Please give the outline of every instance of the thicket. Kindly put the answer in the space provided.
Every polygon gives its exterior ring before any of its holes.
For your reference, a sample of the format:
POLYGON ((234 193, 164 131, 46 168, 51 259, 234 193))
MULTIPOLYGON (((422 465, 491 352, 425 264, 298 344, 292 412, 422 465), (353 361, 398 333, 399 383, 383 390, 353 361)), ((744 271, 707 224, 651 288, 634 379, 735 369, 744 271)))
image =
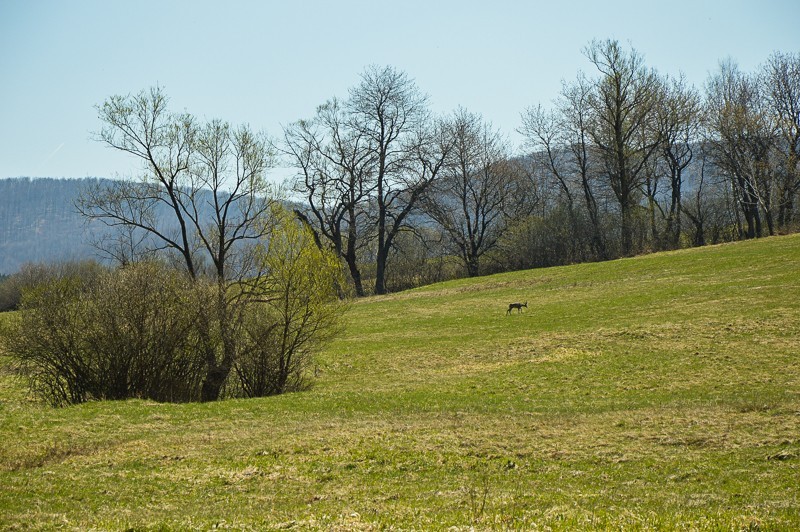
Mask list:
POLYGON ((5 321, 0 336, 1 346, 36 395, 54 406, 73 404, 91 400, 141 398, 173 402, 203 400, 203 386, 209 370, 209 350, 219 349, 223 342, 231 343, 235 352, 234 371, 226 376, 219 398, 265 396, 300 390, 309 384, 307 377, 315 350, 340 330, 340 319, 345 306, 336 289, 344 284, 339 264, 332 255, 317 248, 309 232, 280 210, 270 241, 264 241, 260 257, 265 271, 256 296, 241 299, 242 287, 230 283, 224 290, 240 297, 235 307, 219 300, 219 288, 212 277, 194 278, 164 261, 140 261, 117 267, 104 267, 92 262, 30 267, 24 287, 18 312, 5 321))

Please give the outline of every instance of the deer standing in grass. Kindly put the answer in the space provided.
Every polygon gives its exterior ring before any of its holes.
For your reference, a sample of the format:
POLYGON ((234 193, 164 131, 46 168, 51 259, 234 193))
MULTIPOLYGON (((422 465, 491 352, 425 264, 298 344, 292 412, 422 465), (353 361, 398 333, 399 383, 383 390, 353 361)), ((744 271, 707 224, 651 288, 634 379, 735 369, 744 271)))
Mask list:
POLYGON ((508 304, 510 305, 507 311, 507 315, 509 315, 510 314, 512 310, 516 308, 520 313, 522 308, 523 307, 527 308, 527 301, 524 303, 518 303, 520 302, 508 304))

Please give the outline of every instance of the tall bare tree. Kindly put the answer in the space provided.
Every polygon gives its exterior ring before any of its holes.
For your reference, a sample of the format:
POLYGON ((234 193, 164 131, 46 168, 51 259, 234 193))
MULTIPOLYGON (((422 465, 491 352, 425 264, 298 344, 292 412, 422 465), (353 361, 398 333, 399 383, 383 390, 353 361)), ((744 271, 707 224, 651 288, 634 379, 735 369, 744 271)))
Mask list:
POLYGON ((699 140, 699 132, 701 120, 701 99, 698 92, 692 87, 688 85, 683 77, 669 80, 664 89, 658 108, 658 117, 662 140, 661 159, 664 163, 670 184, 670 202, 666 217, 666 236, 670 247, 678 248, 681 234, 682 191, 684 172, 694 159, 695 150, 699 140))
POLYGON ((364 291, 359 261, 359 252, 369 241, 369 235, 365 228, 368 224, 368 201, 374 185, 372 177, 374 158, 368 139, 364 133, 349 126, 349 116, 338 100, 334 98, 318 108, 316 116, 311 121, 301 120, 284 129, 284 150, 300 173, 294 187, 306 200, 307 210, 295 210, 296 214, 312 231, 319 246, 323 246, 323 240, 346 262, 357 296, 364 296, 364 291))
POLYGON ((372 163, 372 176, 375 181, 373 199, 376 205, 376 269, 375 294, 386 293, 386 275, 387 261, 395 238, 408 224, 408 218, 417 206, 422 196, 438 176, 447 156, 450 141, 441 125, 434 124, 427 107, 428 101, 407 74, 390 67, 371 67, 366 69, 358 86, 351 89, 347 104, 353 129, 368 140, 368 149, 372 163))
POLYGON ((263 267, 259 260, 259 243, 271 230, 269 218, 274 196, 265 178, 265 173, 272 164, 272 155, 265 138, 244 127, 235 128, 218 119, 201 125, 189 114, 172 114, 167 109, 168 100, 162 89, 157 87, 134 95, 110 97, 98 110, 103 126, 97 138, 110 147, 130 154, 141 161, 143 175, 138 181, 118 181, 110 188, 95 187, 86 192, 79 201, 79 208, 85 216, 125 230, 120 238, 139 238, 138 245, 151 253, 165 254, 181 264, 189 276, 197 282, 209 280, 214 288, 203 314, 206 324, 203 345, 206 371, 201 394, 201 400, 217 400, 236 359, 237 349, 237 330, 246 307, 240 304, 259 290, 263 267))
POLYGON ((523 176, 518 165, 512 159, 507 145, 500 133, 483 120, 481 116, 467 111, 462 108, 455 113, 448 127, 448 133, 453 139, 453 145, 440 179, 429 191, 424 200, 425 210, 442 228, 464 263, 469 276, 479 275, 481 257, 496 246, 511 221, 520 216, 526 215, 530 202, 526 201, 523 176))
POLYGON ((604 167, 606 175, 619 203, 621 218, 621 237, 623 254, 629 254, 633 251, 633 215, 638 202, 637 195, 646 176, 646 169, 656 155, 661 141, 657 126, 657 105, 660 92, 661 81, 655 72, 645 66, 643 57, 635 50, 625 51, 616 40, 591 41, 584 53, 600 73, 588 98, 588 104, 591 110, 588 133, 604 167))
POLYGON ((601 260, 608 258, 608 249, 602 230, 596 189, 599 179, 598 162, 589 133, 591 114, 588 102, 592 89, 591 82, 581 73, 573 83, 564 83, 555 110, 546 111, 540 106, 529 108, 522 116, 523 125, 520 131, 526 138, 528 148, 532 149, 532 155, 553 179, 565 198, 573 228, 577 230, 579 218, 577 210, 583 203, 591 225, 590 244, 593 256, 601 260))
POLYGON ((730 60, 720 63, 720 69, 710 77, 707 87, 707 113, 710 149, 716 166, 730 178, 738 196, 738 202, 747 224, 745 236, 749 238, 760 237, 763 233, 763 216, 766 220, 770 234, 774 231, 771 207, 773 190, 773 171, 770 164, 770 158, 774 145, 774 121, 769 115, 756 78, 740 71, 737 65, 730 60))
POLYGON ((407 74, 390 67, 371 66, 364 71, 359 84, 349 90, 349 97, 341 103, 334 99, 321 107, 314 120, 293 125, 285 133, 286 149, 301 172, 298 189, 308 198, 311 216, 300 213, 318 235, 325 237, 347 262, 357 291, 363 294, 355 253, 365 242, 373 246, 375 261, 375 294, 385 293, 387 263, 395 239, 400 232, 409 227, 409 217, 417 208, 421 197, 436 179, 445 162, 449 140, 442 125, 435 122, 428 111, 427 100, 407 74), (363 223, 368 213, 371 232, 363 235, 363 223))
POLYGON ((763 68, 761 83, 769 111, 774 120, 777 137, 776 148, 778 155, 777 167, 778 207, 777 225, 783 228, 792 221, 795 215, 795 201, 800 188, 800 53, 782 53, 776 52, 770 56, 763 68))

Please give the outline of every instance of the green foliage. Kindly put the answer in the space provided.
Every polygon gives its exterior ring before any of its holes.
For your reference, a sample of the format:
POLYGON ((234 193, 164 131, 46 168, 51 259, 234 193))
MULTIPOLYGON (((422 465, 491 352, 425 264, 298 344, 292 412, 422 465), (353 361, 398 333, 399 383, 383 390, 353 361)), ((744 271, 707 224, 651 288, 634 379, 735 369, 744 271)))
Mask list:
POLYGON ((341 330, 341 318, 346 305, 338 292, 346 283, 341 264, 336 255, 317 246, 310 229, 296 221, 289 212, 280 207, 275 207, 273 215, 275 227, 261 255, 263 266, 267 273, 262 280, 263 299, 255 303, 245 317, 243 349, 235 364, 243 393, 249 397, 258 397, 302 389, 306 386, 305 373, 309 368, 312 354, 341 330))

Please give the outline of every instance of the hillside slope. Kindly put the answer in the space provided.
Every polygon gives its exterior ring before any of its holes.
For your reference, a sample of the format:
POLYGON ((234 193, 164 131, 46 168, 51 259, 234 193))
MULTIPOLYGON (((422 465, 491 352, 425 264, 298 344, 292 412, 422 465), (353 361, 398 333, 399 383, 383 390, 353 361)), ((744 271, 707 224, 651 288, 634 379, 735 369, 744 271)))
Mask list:
POLYGON ((401 529, 504 528, 797 529, 800 525, 800 267, 800 236, 795 235, 600 263, 522 272, 450 282, 398 294, 355 301, 349 311, 347 332, 320 355, 313 390, 270 399, 170 406, 141 401, 96 404, 53 410, 30 403, 7 374, 0 379, 0 525, 86 529, 184 529, 235 528, 368 529, 394 526, 401 529), (506 315, 509 301, 528 301, 528 309, 506 315))
POLYGON ((51 262, 95 258, 97 253, 90 242, 105 231, 105 227, 99 223, 88 224, 77 212, 75 202, 85 187, 103 181, 95 179, 80 179, 17 178, 13 179, 0 179, 0 274, 10 274, 19 270, 20 266, 28 262, 51 262))

